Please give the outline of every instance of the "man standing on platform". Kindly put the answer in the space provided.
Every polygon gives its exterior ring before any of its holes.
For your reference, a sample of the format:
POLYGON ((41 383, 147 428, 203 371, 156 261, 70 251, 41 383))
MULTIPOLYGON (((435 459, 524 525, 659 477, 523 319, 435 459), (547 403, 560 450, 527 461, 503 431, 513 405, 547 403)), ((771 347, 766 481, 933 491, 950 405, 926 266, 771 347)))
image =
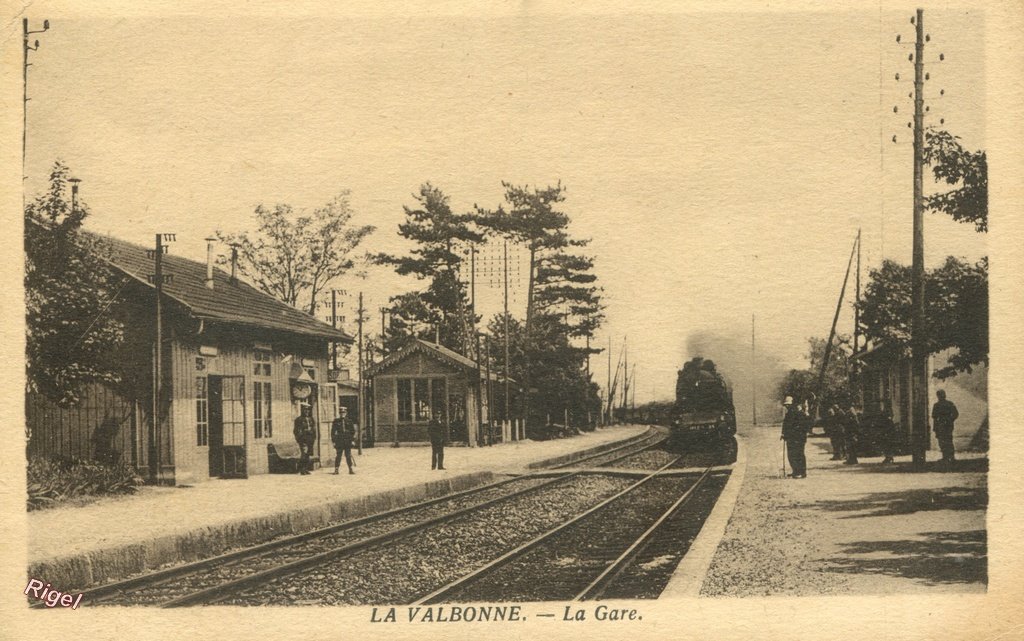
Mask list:
POLYGON ((342 405, 339 409, 340 415, 332 421, 331 439, 336 451, 335 466, 333 474, 338 475, 340 466, 343 454, 347 465, 349 474, 354 474, 351 450, 354 437, 354 430, 351 422, 347 416, 347 408, 342 405))
POLYGON ((300 475, 309 475, 312 467, 311 457, 313 448, 316 441, 316 430, 311 415, 311 407, 305 404, 301 409, 300 415, 295 420, 293 434, 300 449, 300 458, 298 466, 300 475))
POLYGON ((946 399, 946 394, 944 390, 937 390, 937 396, 938 400, 933 406, 932 412, 933 428, 942 453, 942 461, 946 463, 953 463, 955 459, 955 450, 953 440, 954 424, 959 415, 954 403, 946 399))
POLYGON ((785 440, 787 455, 793 471, 789 476, 796 479, 801 478, 806 478, 806 460, 804 450, 807 436, 805 424, 805 416, 794 403, 792 397, 787 396, 784 401, 785 415, 783 421, 781 439, 785 440))
POLYGON ((432 452, 432 457, 431 470, 435 469, 444 470, 444 446, 446 438, 445 428, 441 421, 440 409, 435 409, 432 414, 428 427, 428 435, 430 440, 432 452))

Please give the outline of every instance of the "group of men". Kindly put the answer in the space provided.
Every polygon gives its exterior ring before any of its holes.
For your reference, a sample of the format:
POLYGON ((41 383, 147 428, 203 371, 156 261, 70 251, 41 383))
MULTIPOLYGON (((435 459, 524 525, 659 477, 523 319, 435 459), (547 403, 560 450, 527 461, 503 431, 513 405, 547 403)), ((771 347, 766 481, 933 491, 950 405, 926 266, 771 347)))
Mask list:
MULTIPOLYGON (((312 456, 317 438, 317 433, 310 406, 303 406, 299 416, 294 421, 293 435, 300 449, 300 458, 297 466, 299 475, 309 475, 313 469, 312 456)), ((333 420, 331 430, 331 440, 336 451, 334 474, 338 475, 343 456, 347 465, 349 474, 354 474, 351 450, 355 436, 354 426, 348 417, 347 408, 343 406, 339 408, 339 416, 333 420)), ((434 411, 428 426, 428 434, 431 445, 431 470, 444 470, 444 448, 447 432, 442 422, 440 412, 434 411)))
MULTIPOLYGON (((893 464, 899 440, 891 409, 886 403, 880 403, 876 412, 865 420, 859 407, 851 403, 845 410, 835 402, 828 409, 824 417, 825 431, 831 442, 832 454, 831 460, 844 460, 844 464, 858 464, 858 448, 865 436, 865 428, 869 428, 872 435, 876 438, 883 455, 882 464, 893 464)), ((793 397, 787 395, 783 402, 785 414, 783 419, 781 439, 786 442, 786 452, 792 471, 788 476, 797 479, 806 478, 806 461, 805 448, 807 437, 811 430, 816 409, 814 394, 801 403, 795 403, 793 397)), ((933 430, 941 450, 943 463, 950 464, 955 461, 955 451, 953 441, 954 424, 959 415, 955 404, 947 400, 945 390, 937 390, 937 400, 932 409, 933 430)))

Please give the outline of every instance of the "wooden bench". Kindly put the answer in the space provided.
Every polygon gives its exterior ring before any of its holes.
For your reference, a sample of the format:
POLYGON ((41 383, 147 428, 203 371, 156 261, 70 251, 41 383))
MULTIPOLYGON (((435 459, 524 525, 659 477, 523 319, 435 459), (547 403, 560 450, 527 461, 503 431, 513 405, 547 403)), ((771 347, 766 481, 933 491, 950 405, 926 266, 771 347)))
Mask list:
MULTIPOLYGON (((269 473, 297 473, 301 454, 298 443, 290 441, 281 443, 270 443, 267 445, 268 451, 269 473)), ((313 469, 319 468, 320 458, 314 454, 310 457, 313 464, 313 469)))

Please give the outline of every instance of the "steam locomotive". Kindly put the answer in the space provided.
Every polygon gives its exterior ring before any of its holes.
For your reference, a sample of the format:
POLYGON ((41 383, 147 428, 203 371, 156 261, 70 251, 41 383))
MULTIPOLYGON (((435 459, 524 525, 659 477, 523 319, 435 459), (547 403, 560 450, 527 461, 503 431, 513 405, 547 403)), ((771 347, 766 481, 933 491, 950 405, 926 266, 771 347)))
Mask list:
POLYGON ((725 378, 717 371, 713 361, 697 356, 688 361, 678 373, 676 387, 676 400, 671 412, 672 440, 678 443, 716 445, 731 444, 736 431, 736 420, 731 388, 725 378))

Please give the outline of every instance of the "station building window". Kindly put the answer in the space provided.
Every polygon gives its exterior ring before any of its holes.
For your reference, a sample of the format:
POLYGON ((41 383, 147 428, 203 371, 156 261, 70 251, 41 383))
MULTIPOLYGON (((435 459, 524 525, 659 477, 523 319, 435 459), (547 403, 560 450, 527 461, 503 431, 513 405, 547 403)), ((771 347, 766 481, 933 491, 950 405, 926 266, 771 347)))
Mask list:
POLYGON ((255 438, 269 438, 273 436, 272 423, 271 382, 254 381, 253 386, 254 393, 253 398, 254 434, 255 438))
POLYGON ((204 376, 195 378, 196 404, 196 416, 197 446, 208 446, 209 422, 207 378, 204 376))
POLYGON ((444 400, 446 396, 446 380, 442 378, 397 378, 398 416, 399 422, 424 422, 429 421, 433 411, 437 410, 444 414, 444 400))
POLYGON ((265 350, 254 350, 254 358, 253 374, 256 376, 271 376, 272 370, 272 352, 265 350))

